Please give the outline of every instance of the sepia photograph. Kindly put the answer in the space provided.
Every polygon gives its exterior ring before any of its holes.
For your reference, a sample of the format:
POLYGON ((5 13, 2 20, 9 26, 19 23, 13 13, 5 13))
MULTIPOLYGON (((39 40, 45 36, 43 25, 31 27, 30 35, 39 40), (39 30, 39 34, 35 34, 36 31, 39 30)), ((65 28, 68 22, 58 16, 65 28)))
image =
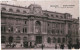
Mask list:
POLYGON ((79 49, 80 47, 80 36, 79 31, 80 33, 79 26, 80 28, 79 23, 79 0, 55 0, 45 1, 47 0, 39 1, 29 1, 25 0, 27 1, 11 0, 13 1, 3 1, 0 3, 1 11, 1 46, 2 50, 47 50, 64 49, 79 49))

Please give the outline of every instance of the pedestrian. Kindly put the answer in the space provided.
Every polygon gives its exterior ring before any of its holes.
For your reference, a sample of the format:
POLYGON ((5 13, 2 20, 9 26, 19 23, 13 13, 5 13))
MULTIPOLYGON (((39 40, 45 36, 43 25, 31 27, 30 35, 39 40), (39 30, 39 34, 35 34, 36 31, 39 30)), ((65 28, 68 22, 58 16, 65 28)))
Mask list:
POLYGON ((61 44, 60 48, 63 49, 64 49, 64 44, 61 44))
POLYGON ((43 50, 44 46, 42 43, 42 50, 43 50))
POLYGON ((55 49, 57 49, 57 45, 55 45, 55 49))
POLYGON ((68 43, 68 49, 71 49, 72 48, 70 43, 69 45, 68 43))

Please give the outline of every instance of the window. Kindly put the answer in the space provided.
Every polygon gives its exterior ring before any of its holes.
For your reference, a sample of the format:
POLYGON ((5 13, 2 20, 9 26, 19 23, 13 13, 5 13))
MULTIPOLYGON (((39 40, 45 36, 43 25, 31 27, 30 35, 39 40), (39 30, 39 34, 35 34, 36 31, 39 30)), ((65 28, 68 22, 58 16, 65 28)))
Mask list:
POLYGON ((59 30, 57 28, 56 33, 58 33, 59 35, 59 30))
POLYGON ((62 42, 65 43, 65 38, 62 38, 62 42))
POLYGON ((8 10, 11 12, 13 12, 13 9, 11 8, 8 10))
POLYGON ((56 41, 56 38, 53 38, 53 43, 57 42, 56 41))
POLYGON ((16 12, 20 12, 19 8, 18 10, 17 8, 16 12))
POLYGON ((11 32, 13 32, 13 27, 11 27, 11 32))
POLYGON ((2 10, 5 11, 7 9, 4 7, 2 7, 2 10))
POLYGON ((16 38, 16 43, 20 43, 21 38, 19 36, 17 37, 16 38))
POLYGON ((51 38, 49 36, 47 39, 48 44, 49 43, 51 43, 51 38))
POLYGON ((61 15, 60 18, 63 18, 61 15))
POLYGON ((25 24, 27 24, 27 21, 25 21, 25 24))
POLYGON ((44 13, 45 16, 50 16, 48 14, 44 13))
POLYGON ((49 24, 48 25, 49 27, 49 24))
POLYGON ((55 16, 58 18, 58 15, 55 16))
POLYGON ((27 28, 23 28, 23 33, 26 33, 27 32, 27 28))
POLYGON ((61 41, 60 37, 59 39, 58 37, 58 43, 62 42, 61 41))
POLYGON ((23 37, 23 41, 27 41, 27 37, 23 37))
POLYGON ((52 34, 56 33, 55 32, 54 28, 53 30, 52 28, 52 34))
POLYGON ((6 27, 5 26, 1 26, 1 32, 6 32, 6 27))
POLYGON ((6 39, 6 37, 5 36, 1 36, 1 43, 5 43, 6 39))
POLYGON ((9 32, 13 32, 13 26, 9 26, 8 29, 9 32))
POLYGON ((52 13, 51 16, 52 17, 54 17, 52 13))
POLYGON ((35 23, 36 27, 35 26, 36 33, 40 33, 41 31, 41 25, 40 21, 36 21, 35 23))
POLYGON ((26 11, 23 11, 23 13, 26 13, 26 11))

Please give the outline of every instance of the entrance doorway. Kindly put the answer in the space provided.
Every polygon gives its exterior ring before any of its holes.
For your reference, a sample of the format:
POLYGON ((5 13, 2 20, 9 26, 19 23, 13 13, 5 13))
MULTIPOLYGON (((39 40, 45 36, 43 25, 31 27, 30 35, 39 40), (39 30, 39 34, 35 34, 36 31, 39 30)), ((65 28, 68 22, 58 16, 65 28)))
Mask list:
POLYGON ((23 45, 25 48, 28 48, 28 43, 29 42, 25 41, 24 40, 23 45))
POLYGON ((41 44, 42 42, 42 36, 36 36, 36 44, 41 44))

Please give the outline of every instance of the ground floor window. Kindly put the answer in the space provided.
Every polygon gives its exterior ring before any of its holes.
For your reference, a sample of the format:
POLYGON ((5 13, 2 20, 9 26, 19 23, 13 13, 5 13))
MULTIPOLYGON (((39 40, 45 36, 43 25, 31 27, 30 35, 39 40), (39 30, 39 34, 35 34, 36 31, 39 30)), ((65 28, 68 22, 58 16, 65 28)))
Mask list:
POLYGON ((58 43, 62 42, 61 41, 60 37, 59 39, 58 37, 58 43))
POLYGON ((17 37, 16 38, 16 43, 20 43, 21 38, 19 36, 17 37))
POLYGON ((47 39, 48 44, 49 43, 51 43, 51 38, 49 36, 47 39))
POLYGON ((36 36, 36 42, 37 44, 41 44, 42 42, 42 36, 36 36))
POLYGON ((57 42, 56 41, 56 38, 53 37, 53 43, 57 42))
POLYGON ((6 39, 6 37, 5 36, 1 36, 1 43, 5 43, 6 39))
POLYGON ((65 38, 62 38, 62 42, 65 43, 65 38))
POLYGON ((23 37, 23 41, 27 41, 27 37, 23 37))

